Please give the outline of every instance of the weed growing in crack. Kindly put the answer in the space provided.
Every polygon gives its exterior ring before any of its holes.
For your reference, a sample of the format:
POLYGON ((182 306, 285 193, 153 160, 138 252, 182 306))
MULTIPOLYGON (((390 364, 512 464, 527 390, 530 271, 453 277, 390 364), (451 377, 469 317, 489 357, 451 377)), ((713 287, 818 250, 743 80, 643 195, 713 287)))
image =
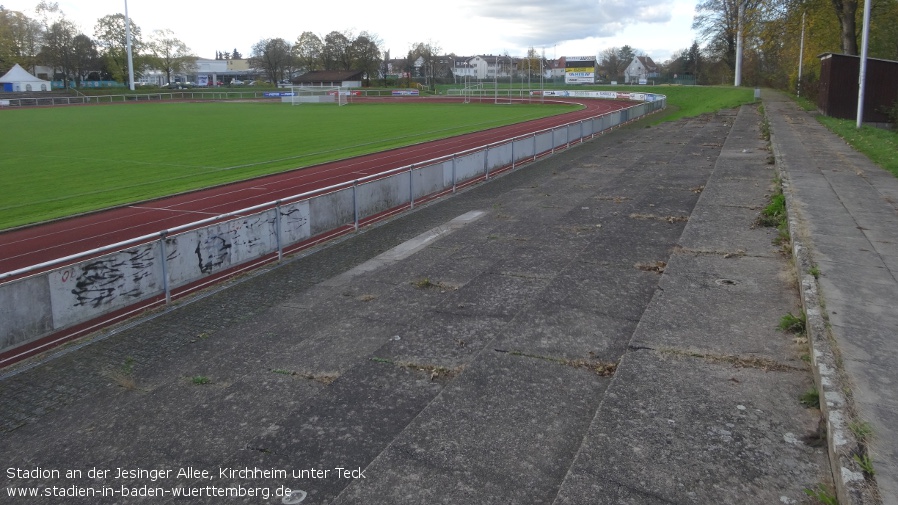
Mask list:
POLYGON ((459 288, 456 286, 438 281, 435 282, 430 280, 429 278, 421 278, 411 283, 415 288, 424 290, 425 289, 439 289, 443 291, 455 290, 459 288))
POLYGON ((672 224, 680 222, 687 222, 690 216, 674 215, 664 216, 660 216, 653 214, 633 213, 628 216, 632 219, 643 220, 655 220, 660 221, 667 222, 672 224))
POLYGON ((782 317, 778 326, 783 331, 796 334, 804 334, 806 327, 806 316, 803 311, 797 316, 790 312, 782 317))
POLYGON ((199 376, 194 376, 191 378, 191 382, 195 385, 204 385, 209 384, 211 383, 211 379, 206 376, 198 375, 199 376))
POLYGON ((372 357, 370 360, 375 362, 394 365, 416 371, 423 372, 429 376, 429 380, 433 381, 439 379, 443 379, 450 380, 455 378, 463 370, 464 366, 459 366, 452 368, 439 365, 425 364, 402 361, 396 361, 384 358, 372 357))
POLYGON ((778 185, 777 190, 770 198, 769 204, 763 208, 756 222, 759 226, 770 227, 780 227, 785 223, 786 217, 786 212, 785 197, 778 185))
POLYGON ((595 199, 607 201, 611 201, 615 203, 621 203, 627 200, 631 200, 631 197, 621 196, 596 196, 595 199))
POLYGON ((133 376, 133 370, 135 362, 134 358, 129 356, 125 360, 123 364, 117 369, 109 372, 108 375, 117 385, 127 390, 132 390, 136 389, 136 382, 133 376))
POLYGON ((752 368, 767 371, 789 371, 804 370, 804 368, 797 367, 766 358, 754 356, 744 356, 702 353, 687 351, 676 349, 658 349, 657 351, 666 354, 699 358, 714 363, 728 363, 735 367, 742 368, 752 368))
POLYGON ((339 377, 336 375, 304 373, 283 369, 270 369, 271 372, 278 374, 292 376, 314 381, 327 385, 335 381, 339 377))
POLYGON ((871 425, 867 422, 863 421, 853 421, 848 424, 849 430, 853 433, 856 438, 863 443, 867 441, 871 438, 873 434, 873 430, 871 425))
POLYGON ((804 489, 805 494, 812 498, 817 500, 820 503, 824 505, 839 505, 838 498, 832 493, 822 484, 818 484, 817 488, 813 489, 808 488, 804 489))
POLYGON ((413 286, 419 289, 424 289, 436 287, 436 284, 431 281, 430 279, 425 277, 412 282, 413 286))
POLYGON ((817 388, 813 388, 802 395, 799 400, 801 404, 808 408, 820 408, 820 397, 819 392, 815 389, 817 388))
POLYGON ((759 107, 762 119, 761 118, 760 130, 762 139, 769 142, 771 137, 771 131, 769 121, 767 117, 763 111, 763 106, 759 107))
POLYGON ((865 455, 854 454, 853 457, 854 460, 862 470, 864 473, 866 478, 872 478, 875 474, 872 461, 869 456, 870 455, 864 454, 865 455))
POLYGON ((609 377, 614 375, 617 367, 617 363, 604 362, 594 359, 571 359, 531 354, 518 351, 512 351, 496 349, 497 352, 507 353, 513 356, 517 356, 543 360, 574 368, 579 368, 586 369, 597 375, 604 377, 609 377))
POLYGON ((667 263, 663 261, 654 261, 656 262, 644 263, 637 263, 633 266, 639 270, 649 272, 654 272, 659 274, 663 273, 666 267, 667 263))

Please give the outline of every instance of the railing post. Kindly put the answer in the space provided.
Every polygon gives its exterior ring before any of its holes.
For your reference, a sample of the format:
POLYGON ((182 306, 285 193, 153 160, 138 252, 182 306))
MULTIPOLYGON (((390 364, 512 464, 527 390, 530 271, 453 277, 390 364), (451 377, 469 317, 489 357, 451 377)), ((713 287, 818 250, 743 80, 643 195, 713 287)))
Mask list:
POLYGON ((511 170, 514 170, 515 166, 515 141, 513 138, 511 141, 511 170))
POLYGON ((484 151, 484 159, 485 157, 484 165, 485 177, 484 181, 489 179, 489 157, 488 159, 489 151, 489 146, 486 146, 485 150, 484 151))
POLYGON ((278 262, 282 261, 283 257, 283 250, 282 227, 282 222, 280 206, 281 206, 281 202, 279 199, 276 203, 275 207, 276 217, 275 215, 276 235, 276 239, 278 255, 278 262))
POLYGON ((357 190, 358 185, 358 181, 357 179, 353 181, 352 191, 354 214, 354 230, 358 232, 359 226, 359 210, 357 190))
POLYGON ((413 181, 414 183, 413 174, 414 164, 409 167, 409 189, 410 209, 414 209, 414 186, 413 181))
POLYGON ((168 304, 171 302, 171 292, 169 283, 167 263, 167 249, 165 243, 165 241, 168 231, 164 230, 159 233, 160 258, 162 282, 165 299, 165 303, 168 304))
POLYGON ((452 159, 452 194, 456 193, 457 189, 457 170, 456 166, 458 161, 456 160, 457 156, 453 154, 452 159))
POLYGON ((535 131, 532 135, 533 155, 533 161, 535 162, 537 158, 537 147, 536 138, 536 134, 535 131))

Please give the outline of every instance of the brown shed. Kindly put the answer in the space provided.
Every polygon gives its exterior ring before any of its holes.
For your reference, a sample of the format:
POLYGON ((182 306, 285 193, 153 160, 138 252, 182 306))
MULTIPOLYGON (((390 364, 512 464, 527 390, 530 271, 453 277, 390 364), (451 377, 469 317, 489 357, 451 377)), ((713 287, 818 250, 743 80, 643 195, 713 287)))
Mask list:
MULTIPOLYGON (((860 57, 833 53, 820 54, 821 62, 820 87, 817 105, 822 113, 829 116, 844 119, 855 119, 857 115, 858 87, 860 68, 860 57)), ((885 123, 889 121, 886 110, 894 105, 898 97, 898 62, 894 61, 868 58, 863 116, 864 122, 885 123)))

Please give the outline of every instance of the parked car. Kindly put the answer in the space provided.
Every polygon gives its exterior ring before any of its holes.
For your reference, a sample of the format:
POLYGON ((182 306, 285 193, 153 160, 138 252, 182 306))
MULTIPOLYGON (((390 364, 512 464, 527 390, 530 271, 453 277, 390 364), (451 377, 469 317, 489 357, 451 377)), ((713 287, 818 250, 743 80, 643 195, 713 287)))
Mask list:
POLYGON ((232 85, 243 85, 244 83, 243 81, 236 79, 232 79, 229 84, 232 85))

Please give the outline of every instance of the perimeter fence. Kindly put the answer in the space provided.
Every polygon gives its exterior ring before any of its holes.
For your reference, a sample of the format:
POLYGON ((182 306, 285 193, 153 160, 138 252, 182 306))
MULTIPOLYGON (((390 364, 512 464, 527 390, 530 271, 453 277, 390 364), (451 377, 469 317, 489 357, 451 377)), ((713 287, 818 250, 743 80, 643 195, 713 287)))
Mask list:
MULTIPOLYGON (((619 93, 616 98, 642 101, 637 105, 362 178, 273 201, 10 272, 0 274, 0 367, 144 310, 164 304, 230 276, 264 264, 379 220, 457 191, 461 187, 490 178, 599 135, 611 129, 664 108, 666 100, 662 95, 619 93)), ((545 92, 545 96, 585 96, 564 92, 545 92)), ((611 92, 596 92, 609 99, 611 92)))
MULTIPOLYGON (((0 108, 41 107, 76 105, 89 105, 134 102, 195 101, 228 101, 278 99, 291 93, 288 88, 258 90, 196 89, 155 91, 144 93, 125 93, 102 95, 83 95, 47 94, 43 96, 33 93, 23 96, 5 95, 0 101, 0 108)), ((369 97, 392 97, 404 95, 417 96, 419 92, 415 89, 405 90, 377 89, 361 89, 352 91, 352 96, 369 97), (397 91, 407 91, 407 93, 397 93, 397 91)))

